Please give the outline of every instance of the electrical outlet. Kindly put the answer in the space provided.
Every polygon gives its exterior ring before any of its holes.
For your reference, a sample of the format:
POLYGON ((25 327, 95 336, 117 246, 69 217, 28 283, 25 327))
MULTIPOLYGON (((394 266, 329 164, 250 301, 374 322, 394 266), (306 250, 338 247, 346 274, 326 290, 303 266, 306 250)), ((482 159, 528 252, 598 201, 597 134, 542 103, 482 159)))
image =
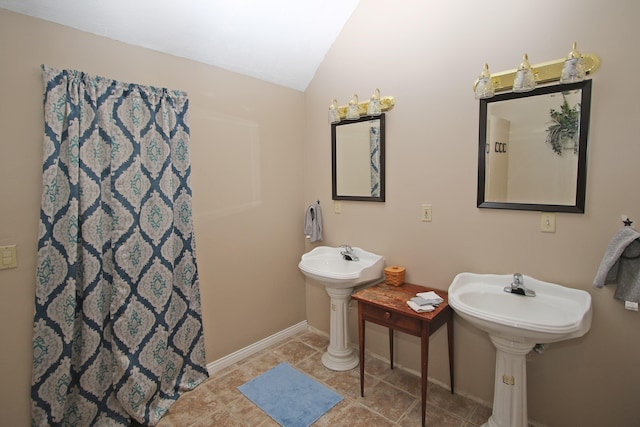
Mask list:
POLYGON ((334 213, 336 214, 340 214, 341 212, 341 202, 339 201, 334 201, 334 213))
POLYGON ((556 217, 555 213, 542 212, 540 220, 540 229, 542 232, 555 233, 556 231, 556 217))
POLYGON ((422 222, 431 222, 432 220, 432 205, 428 204, 422 204, 421 207, 421 211, 422 217, 421 215, 422 222))

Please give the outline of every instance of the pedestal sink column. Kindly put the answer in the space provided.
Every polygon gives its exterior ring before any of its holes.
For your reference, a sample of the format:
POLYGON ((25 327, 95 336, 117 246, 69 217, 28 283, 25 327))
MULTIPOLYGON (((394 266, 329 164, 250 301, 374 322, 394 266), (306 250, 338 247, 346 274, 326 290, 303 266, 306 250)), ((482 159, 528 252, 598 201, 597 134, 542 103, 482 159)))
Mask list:
POLYGON ((326 290, 331 299, 330 308, 330 343, 326 352, 321 358, 323 365, 329 369, 337 371, 346 371, 355 368, 359 362, 357 355, 349 345, 347 318, 348 305, 353 288, 338 288, 326 287, 326 290))
POLYGON ((483 427, 528 427, 527 415, 526 368, 526 356, 534 346, 534 344, 516 342, 502 338, 489 335, 496 348, 496 366, 494 390, 493 413, 483 427))

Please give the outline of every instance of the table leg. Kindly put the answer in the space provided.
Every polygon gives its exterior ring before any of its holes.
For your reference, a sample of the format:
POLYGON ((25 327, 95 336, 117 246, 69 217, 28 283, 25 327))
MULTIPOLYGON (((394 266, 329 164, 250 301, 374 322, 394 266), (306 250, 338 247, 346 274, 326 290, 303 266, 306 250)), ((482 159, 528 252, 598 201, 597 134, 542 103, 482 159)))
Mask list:
POLYGON ((394 369, 394 333, 393 329, 389 328, 389 338, 390 358, 390 369, 394 369))
POLYGON ((359 301, 358 306, 358 316, 359 324, 358 322, 359 330, 359 353, 360 361, 359 359, 360 371, 360 381, 361 397, 364 397, 364 365, 365 359, 364 355, 365 351, 365 320, 363 320, 361 303, 359 301))
POLYGON ((429 323, 423 322, 421 334, 421 397, 422 427, 425 427, 426 423, 426 407, 427 387, 428 365, 429 341, 429 323))
POLYGON ((451 315, 447 321, 448 344, 449 362, 450 374, 450 378, 451 394, 454 394, 454 368, 453 364, 454 358, 454 348, 453 315, 451 315))

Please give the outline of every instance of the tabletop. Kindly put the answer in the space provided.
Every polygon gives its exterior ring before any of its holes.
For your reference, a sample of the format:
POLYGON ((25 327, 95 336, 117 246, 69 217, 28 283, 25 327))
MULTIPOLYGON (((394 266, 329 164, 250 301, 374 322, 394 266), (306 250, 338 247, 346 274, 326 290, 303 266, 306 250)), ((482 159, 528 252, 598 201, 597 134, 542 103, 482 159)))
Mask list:
POLYGON ((388 285, 384 283, 360 290, 352 295, 353 299, 376 306, 387 309, 391 309, 406 315, 425 320, 431 320, 437 316, 443 311, 448 308, 448 293, 442 290, 413 284, 406 283, 400 286, 388 285), (416 296, 418 292, 435 291, 444 301, 434 311, 419 313, 414 311, 407 305, 407 301, 416 296))

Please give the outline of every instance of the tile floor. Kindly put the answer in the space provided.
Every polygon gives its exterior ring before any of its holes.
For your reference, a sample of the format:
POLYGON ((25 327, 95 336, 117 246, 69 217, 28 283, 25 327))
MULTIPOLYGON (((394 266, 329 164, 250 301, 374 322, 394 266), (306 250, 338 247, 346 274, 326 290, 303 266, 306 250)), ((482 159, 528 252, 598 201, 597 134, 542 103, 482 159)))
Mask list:
MULTIPOLYGON (((344 372, 331 371, 323 366, 320 359, 328 344, 328 338, 312 331, 306 331, 251 356, 215 374, 194 390, 183 395, 160 421, 157 427, 210 427, 217 426, 278 427, 276 423, 237 390, 238 386, 282 362, 286 362, 342 395, 344 399, 314 423, 314 427, 344 426, 408 427, 421 426, 420 404, 420 377, 398 369, 390 370, 388 364, 368 355, 365 366, 365 398, 360 397, 359 368, 344 372)), ((472 427, 479 426, 489 419, 491 411, 473 401, 451 393, 438 385, 428 382, 427 401, 427 427, 472 427)))

